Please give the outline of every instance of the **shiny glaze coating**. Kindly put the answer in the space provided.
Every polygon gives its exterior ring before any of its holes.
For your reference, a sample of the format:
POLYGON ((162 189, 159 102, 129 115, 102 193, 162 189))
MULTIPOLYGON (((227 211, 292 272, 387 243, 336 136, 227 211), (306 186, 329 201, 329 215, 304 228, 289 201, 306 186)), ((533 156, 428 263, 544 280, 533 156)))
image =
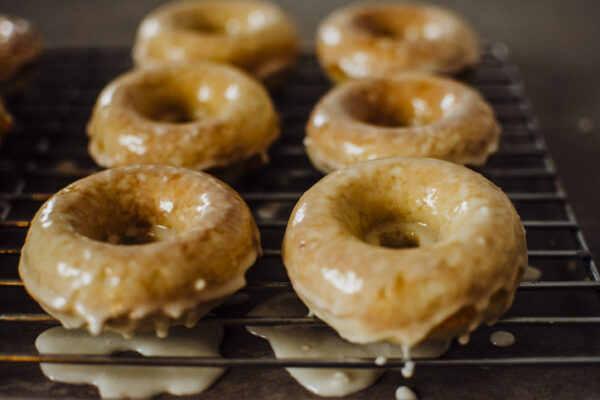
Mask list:
POLYGON ((235 191, 212 176, 200 172, 164 166, 136 166, 103 171, 73 183, 52 196, 36 214, 29 229, 19 265, 19 272, 28 292, 49 313, 57 318, 68 328, 86 327, 93 335, 105 330, 114 330, 129 336, 134 330, 155 329, 160 336, 166 335, 169 326, 176 324, 192 325, 208 311, 245 284, 244 273, 254 262, 260 251, 259 233, 248 207, 235 191))
POLYGON ((314 108, 306 127, 305 146, 313 164, 324 173, 362 161, 399 156, 439 158, 461 164, 482 165, 490 154, 497 150, 500 130, 492 109, 478 92, 461 83, 451 79, 422 73, 403 73, 387 78, 374 78, 351 81, 337 86, 324 96, 314 108))
POLYGON ((0 86, 4 91, 12 86, 14 80, 18 80, 22 71, 27 67, 32 65, 37 62, 42 53, 42 42, 30 23, 26 20, 21 18, 8 16, 0 14, 0 86))
POLYGON ((295 291, 313 312, 349 341, 362 343, 386 341, 412 346, 428 338, 450 338, 469 333, 483 322, 494 322, 510 305, 527 261, 525 234, 519 217, 507 196, 484 177, 465 167, 440 160, 421 158, 394 158, 366 162, 336 171, 324 178, 305 193, 294 208, 283 240, 283 260, 295 291), (364 238, 371 227, 380 223, 393 221, 422 224, 438 236, 437 242, 410 248, 390 248, 367 243, 364 238))
POLYGON ((322 67, 334 81, 367 77, 383 76, 407 70, 451 74, 458 73, 479 63, 479 49, 476 35, 466 22, 452 12, 436 6, 422 4, 398 3, 380 3, 351 5, 335 11, 321 23, 317 33, 316 48, 319 61, 322 67))
POLYGON ((9 131, 12 127, 12 118, 11 116, 6 109, 2 100, 0 98, 0 137, 1 137, 9 131))
POLYGON ((160 164, 199 169, 229 165, 259 155, 266 157, 266 150, 279 134, 279 123, 272 103, 267 92, 257 81, 238 69, 227 65, 204 62, 185 66, 167 66, 139 69, 124 74, 113 81, 102 91, 94 108, 87 130, 90 137, 89 151, 98 164, 105 167, 112 167, 143 164, 160 164))
POLYGON ((189 63, 208 59, 233 64, 247 71, 259 79, 264 80, 273 77, 290 68, 295 62, 300 50, 299 39, 291 19, 276 5, 267 2, 250 0, 196 0, 170 3, 160 7, 145 18, 139 27, 132 57, 138 65, 154 65, 158 63, 189 63))

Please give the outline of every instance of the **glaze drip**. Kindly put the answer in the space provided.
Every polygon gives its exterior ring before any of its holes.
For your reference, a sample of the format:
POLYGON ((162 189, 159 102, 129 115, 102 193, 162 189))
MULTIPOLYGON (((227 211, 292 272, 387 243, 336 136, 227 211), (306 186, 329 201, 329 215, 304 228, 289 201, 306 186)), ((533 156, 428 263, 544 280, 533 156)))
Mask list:
MULTIPOLYGON (((78 384, 85 383, 97 386, 100 394, 104 398, 146 398, 165 392, 177 395, 189 395, 199 393, 211 386, 225 370, 218 368, 173 367, 124 366, 120 365, 85 365, 40 363, 41 371, 51 380, 60 382, 78 384)), ((41 354, 96 355, 106 355, 133 351, 145 356, 183 356, 216 357, 220 356, 218 348, 222 340, 223 330, 221 326, 203 326, 190 329, 180 327, 172 329, 168 338, 159 339, 152 333, 138 333, 130 339, 124 339, 120 334, 106 333, 93 337, 83 330, 67 330, 61 327, 55 327, 45 331, 37 337, 35 345, 41 354)))
MULTIPOLYGON (((341 339, 335 331, 327 326, 252 326, 247 329, 252 333, 269 341, 277 358, 325 358, 329 359, 342 358, 359 358, 364 357, 373 358, 374 365, 384 365, 390 357, 405 359, 407 352, 402 346, 388 343, 376 343, 365 345, 351 343, 341 339)), ((288 372, 303 386, 310 391, 321 396, 344 396, 369 387, 384 373, 385 369, 334 369, 312 368, 287 368, 288 372)), ((293 294, 287 293, 271 298, 248 313, 250 316, 279 317, 303 317, 307 315, 307 307, 293 294)), ((411 358, 438 357, 445 353, 449 347, 450 341, 433 341, 413 347, 410 352, 411 358)))

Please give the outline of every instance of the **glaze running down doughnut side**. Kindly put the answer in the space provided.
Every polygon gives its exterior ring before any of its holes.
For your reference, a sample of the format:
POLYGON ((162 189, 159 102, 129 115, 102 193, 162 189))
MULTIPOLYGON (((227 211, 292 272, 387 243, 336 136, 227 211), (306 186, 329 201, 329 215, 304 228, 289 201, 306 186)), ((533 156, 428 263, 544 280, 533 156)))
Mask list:
POLYGON ((367 77, 383 77, 391 74, 410 70, 434 73, 455 74, 464 71, 480 62, 478 38, 472 29, 462 18, 448 10, 437 6, 422 4, 384 3, 375 4, 354 4, 335 11, 320 24, 316 40, 316 49, 320 64, 334 82, 367 77))
POLYGON ((260 83, 242 71, 228 65, 209 62, 204 62, 191 65, 165 66, 139 69, 123 74, 108 85, 100 94, 87 127, 90 138, 89 151, 97 163, 104 167, 114 167, 143 164, 157 164, 199 169, 231 165, 257 156, 267 160, 266 149, 279 136, 279 122, 269 95, 260 83))
POLYGON ((212 176, 199 172, 162 166, 138 166, 103 171, 73 183, 52 196, 36 214, 29 229, 19 265, 19 272, 28 292, 49 313, 61 321, 66 328, 86 327, 93 335, 109 329, 129 336, 136 330, 155 330, 160 337, 167 334, 169 326, 179 324, 191 326, 207 312, 245 284, 244 274, 260 253, 259 233, 248 207, 235 191, 212 176))
POLYGON ((163 5, 144 18, 138 30, 133 52, 133 58, 137 65, 145 66, 160 64, 190 63, 206 60, 212 60, 232 64, 247 71, 260 80, 270 80, 293 66, 300 51, 300 42, 291 18, 279 6, 267 2, 250 0, 246 1, 234 0, 186 0, 163 5))
POLYGON ((422 73, 403 73, 385 78, 361 79, 340 84, 325 95, 314 108, 306 127, 305 146, 310 159, 317 168, 326 173, 361 161, 400 156, 437 158, 461 164, 483 165, 490 154, 497 150, 500 130, 492 109, 477 91, 455 80, 422 73))
POLYGON ((520 219, 507 196, 484 177, 462 166, 443 161, 423 158, 395 158, 364 162, 337 171, 325 177, 305 193, 294 208, 283 241, 283 260, 295 291, 313 312, 349 341, 363 343, 386 341, 412 346, 426 339, 450 338, 469 333, 483 322, 493 323, 509 307, 527 262, 525 235, 520 219))

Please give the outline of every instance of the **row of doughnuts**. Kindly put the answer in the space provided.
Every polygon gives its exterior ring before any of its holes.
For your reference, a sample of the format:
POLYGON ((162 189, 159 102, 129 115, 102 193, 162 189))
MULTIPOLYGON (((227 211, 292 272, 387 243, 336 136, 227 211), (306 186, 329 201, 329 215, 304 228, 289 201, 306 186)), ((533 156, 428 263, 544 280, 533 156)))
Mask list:
MULTIPOLYGON (((143 67, 115 80, 101 94, 89 124, 90 152, 98 164, 107 167, 157 163, 201 169, 240 162, 258 154, 265 158, 267 148, 278 135, 274 110, 266 94, 253 89, 254 107, 243 89, 252 86, 248 79, 232 70, 207 66, 206 60, 228 63, 244 69, 263 81, 272 81, 292 66, 298 54, 299 42, 290 18, 278 7, 264 2, 231 0, 221 2, 208 1, 184 1, 165 5, 148 15, 140 25, 133 51, 135 63, 143 67), (182 138, 173 142, 173 135, 182 138)), ((361 161, 393 156, 432 157, 465 164, 481 165, 497 148, 499 129, 491 109, 476 91, 457 81, 423 74, 431 72, 457 73, 473 66, 479 60, 476 36, 465 22, 451 13, 437 7, 422 5, 390 4, 351 6, 335 12, 322 23, 317 34, 317 52, 320 63, 333 80, 358 79, 335 88, 317 104, 307 125, 306 149, 316 168, 326 172, 361 161), (420 74, 398 74, 408 70, 424 72, 420 74)))
MULTIPOLYGON (((481 164, 497 146, 498 128, 490 108, 474 90, 450 79, 428 75, 421 71, 454 73, 473 65, 478 60, 474 35, 457 18, 435 7, 390 5, 386 8, 354 7, 335 13, 320 27, 318 51, 322 64, 335 80, 363 77, 368 63, 379 66, 375 76, 342 84, 326 95, 311 115, 305 144, 312 162, 325 173, 357 162, 326 177, 303 196, 292 213, 283 244, 283 259, 295 289, 315 313, 351 341, 391 340, 410 346, 432 336, 454 336, 471 332, 480 322, 496 320, 509 306, 526 263, 526 248, 522 225, 508 198, 495 186, 473 171, 444 161, 405 158, 365 161, 401 155, 438 157, 460 163, 481 164), (364 61, 372 48, 382 60, 364 61), (410 289, 422 284, 427 288, 421 295, 410 289), (394 75, 407 67, 422 72, 394 75), (448 43, 460 42, 455 55, 448 43), (400 61, 390 60, 392 52, 402 56, 400 61), (404 317, 394 317, 400 303, 404 317), (352 46, 345 35, 359 38, 352 46), (490 253, 492 262, 482 263, 490 253), (408 235, 416 239, 406 245, 408 235), (424 62, 427 52, 434 57, 424 62)), ((133 54, 139 68, 118 78, 101 92, 89 122, 90 152, 100 166, 125 168, 110 169, 72 184, 51 198, 37 213, 30 227, 19 268, 29 293, 68 327, 87 327, 93 334, 110 328, 127 334, 148 327, 164 332, 171 323, 191 324, 244 283, 243 275, 260 253, 258 231, 247 206, 233 190, 206 174, 183 169, 138 164, 164 164, 201 170, 261 156, 280 133, 274 109, 266 90, 246 72, 211 61, 196 61, 214 48, 217 61, 228 61, 265 81, 291 67, 300 47, 290 21, 278 7, 255 1, 204 1, 167 4, 142 22, 133 54)))

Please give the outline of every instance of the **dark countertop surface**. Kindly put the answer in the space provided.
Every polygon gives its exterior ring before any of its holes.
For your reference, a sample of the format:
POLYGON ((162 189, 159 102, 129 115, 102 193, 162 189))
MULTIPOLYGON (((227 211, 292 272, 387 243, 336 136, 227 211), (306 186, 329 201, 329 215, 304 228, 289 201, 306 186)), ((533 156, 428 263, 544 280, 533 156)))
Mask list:
MULTIPOLYGON (((492 1, 447 0, 442 3, 462 15, 472 23, 484 38, 505 43, 510 49, 522 74, 541 127, 580 225, 596 259, 600 256, 600 106, 600 26, 600 2, 592 0, 578 0, 492 1)), ((20 1, 4 0, 0 2, 0 11, 27 17, 37 24, 48 46, 127 46, 132 44, 137 25, 144 15, 162 2, 157 0, 105 0, 101 2, 88 0, 24 0, 20 1)), ((296 20, 305 43, 309 47, 319 20, 331 10, 349 2, 341 0, 305 0, 301 1, 278 0, 296 20)))
MULTIPOLYGON (((520 70, 536 115, 579 223, 595 258, 600 259, 600 53, 600 2, 593 0, 533 0, 525 2, 519 0, 491 1, 446 0, 442 4, 467 18, 486 40, 506 43, 520 70)), ((600 399, 600 368, 596 365, 587 366, 542 368, 534 366, 516 369, 509 368, 433 369, 415 376, 410 384, 420 388, 427 387, 442 398, 475 398, 488 399, 511 398, 536 399, 549 398, 572 399, 600 399)), ((19 15, 34 21, 49 47, 80 46, 132 46, 137 25, 144 15, 162 2, 157 0, 51 0, 0 0, 0 12, 19 15)), ((340 0, 278 0, 296 20, 308 49, 319 20, 331 10, 349 2, 340 0)), ((598 348, 597 327, 577 327, 572 330, 573 342, 581 343, 582 349, 598 348)), ((542 341, 543 331, 533 329, 522 333, 518 340, 542 341)), ((243 375, 245 370, 241 369, 231 373, 243 375)), ((284 390, 275 398, 284 398, 284 390)))

